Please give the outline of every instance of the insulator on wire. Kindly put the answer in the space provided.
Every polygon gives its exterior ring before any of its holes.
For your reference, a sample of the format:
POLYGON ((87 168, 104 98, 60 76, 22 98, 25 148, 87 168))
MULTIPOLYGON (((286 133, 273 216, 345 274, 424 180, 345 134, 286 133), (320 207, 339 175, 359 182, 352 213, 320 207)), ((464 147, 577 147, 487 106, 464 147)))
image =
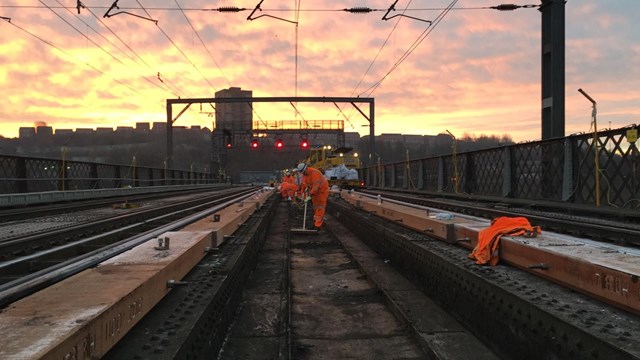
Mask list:
POLYGON ((224 6, 217 8, 218 13, 219 12, 239 12, 243 10, 243 9, 233 6, 224 6))
POLYGON ((344 11, 352 13, 369 13, 373 11, 371 8, 365 7, 351 7, 353 8, 349 8, 343 9, 344 11))
POLYGON ((514 4, 500 4, 502 5, 493 6, 490 8, 495 9, 501 11, 512 11, 517 9, 521 7, 521 6, 514 4))

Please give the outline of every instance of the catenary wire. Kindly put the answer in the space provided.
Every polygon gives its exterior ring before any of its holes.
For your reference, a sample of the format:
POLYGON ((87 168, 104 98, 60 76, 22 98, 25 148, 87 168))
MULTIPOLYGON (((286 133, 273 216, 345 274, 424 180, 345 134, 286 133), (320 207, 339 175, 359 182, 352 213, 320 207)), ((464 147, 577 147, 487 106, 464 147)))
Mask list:
MULTIPOLYGON (((376 54, 365 72, 360 79, 358 83, 352 92, 350 96, 354 95, 364 80, 364 79, 371 69, 391 37, 394 33, 402 18, 403 17, 399 17, 383 43, 376 54)), ((351 109, 348 116, 346 117, 347 121, 351 124, 352 128, 356 129, 349 120, 353 113, 354 109, 351 109)), ((408 6, 410 5, 411 1, 410 1, 405 8, 402 13, 403 15, 407 10, 408 6)), ((339 108, 341 113, 343 108, 339 108)))
POLYGON ((87 63, 70 53, 59 47, 47 40, 37 35, 18 25, 13 22, 7 22, 11 25, 42 42, 48 45, 80 63, 81 63, 92 69, 100 74, 109 78, 115 82, 125 87, 133 92, 143 96, 143 94, 131 87, 125 83, 110 76, 105 73, 99 69, 89 63, 87 63))
MULTIPOLYGON (((188 7, 146 7, 147 10, 160 11, 219 11, 221 8, 188 7)), ((264 8, 263 11, 278 12, 345 12, 345 8, 337 9, 298 9, 276 8, 272 9, 264 8)), ((31 9, 40 9, 44 8, 43 6, 31 5, 0 5, 0 8, 31 9)), ((496 6, 482 6, 480 7, 459 7, 449 10, 496 10, 496 6)), ((440 11, 447 10, 447 7, 433 7, 431 8, 417 8, 407 9, 407 11, 440 11)), ((119 6, 119 10, 138 10, 141 8, 119 6)), ((539 5, 533 4, 527 5, 520 5, 519 8, 532 8, 539 7, 539 5)), ((57 6, 53 8, 61 8, 76 9, 76 6, 57 6)), ((91 6, 95 9, 109 9, 109 6, 91 6)), ((387 9, 371 9, 372 12, 387 11, 387 9)), ((252 10, 250 9, 239 9, 239 11, 252 10)))
MULTIPOLYGON (((150 70, 154 73, 157 72, 132 48, 116 33, 105 23, 103 22, 101 18, 96 15, 88 6, 85 6, 85 9, 103 26, 134 55, 138 59, 150 70)), ((181 97, 181 91, 167 79, 163 80, 160 80, 160 83, 167 87, 166 91, 167 91, 177 97, 181 97)))
MULTIPOLYGON (((52 9, 49 9, 55 14, 62 19, 62 20, 87 39, 117 61, 124 66, 127 66, 123 62, 101 46, 92 40, 63 18, 52 9)), ((128 57, 132 60, 134 59, 121 49, 114 43, 103 35, 80 17, 77 18, 95 33, 119 51, 128 57)), ((139 74, 141 78, 148 82, 152 85, 164 91, 168 90, 158 84, 150 80, 146 77, 140 74, 139 74)), ((68 9, 67 10, 71 15, 75 15, 72 10, 68 9)), ((59 0, 55 1, 62 6, 59 0)))
MULTIPOLYGON (((188 17, 184 11, 181 11, 181 12, 185 18, 192 30, 197 37, 209 56, 218 69, 229 86, 231 86, 230 82, 224 73, 222 69, 211 53, 211 52, 208 48, 188 17)), ((182 10, 177 0, 174 0, 177 6, 182 10)))
POLYGON ((366 90, 359 94, 360 97, 366 93, 370 96, 394 70, 398 68, 401 63, 406 59, 435 28, 455 5, 459 0, 453 0, 447 9, 442 11, 436 18, 429 27, 426 28, 423 32, 405 52, 401 57, 387 72, 383 77, 366 90))
MULTIPOLYGON (((204 75, 201 71, 190 58, 186 55, 167 33, 162 29, 158 23, 156 23, 156 26, 167 39, 180 53, 196 70, 215 92, 217 92, 216 88, 204 75)), ((141 4, 139 0, 136 0, 142 10, 151 18, 152 18, 150 14, 145 7, 141 4)))

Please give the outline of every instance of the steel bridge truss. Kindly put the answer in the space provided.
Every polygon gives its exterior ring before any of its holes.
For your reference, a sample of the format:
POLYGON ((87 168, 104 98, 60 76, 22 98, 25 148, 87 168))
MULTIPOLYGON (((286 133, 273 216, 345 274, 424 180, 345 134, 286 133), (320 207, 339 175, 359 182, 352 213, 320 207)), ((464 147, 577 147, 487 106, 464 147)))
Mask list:
POLYGON ((455 195, 530 200, 545 200, 600 207, 640 210, 640 194, 639 153, 636 143, 638 127, 634 125, 629 127, 598 132, 595 141, 592 133, 468 152, 423 158, 400 162, 375 165, 360 170, 362 178, 371 186, 386 188, 403 189, 455 195))

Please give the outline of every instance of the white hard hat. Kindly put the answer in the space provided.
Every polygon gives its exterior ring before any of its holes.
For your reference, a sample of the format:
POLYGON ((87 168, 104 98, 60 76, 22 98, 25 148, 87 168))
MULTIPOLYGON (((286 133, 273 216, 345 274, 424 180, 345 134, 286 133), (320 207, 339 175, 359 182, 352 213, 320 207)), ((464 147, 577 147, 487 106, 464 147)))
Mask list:
POLYGON ((307 168, 307 164, 303 162, 303 163, 298 164, 297 169, 299 172, 304 173, 304 172, 306 169, 307 168))

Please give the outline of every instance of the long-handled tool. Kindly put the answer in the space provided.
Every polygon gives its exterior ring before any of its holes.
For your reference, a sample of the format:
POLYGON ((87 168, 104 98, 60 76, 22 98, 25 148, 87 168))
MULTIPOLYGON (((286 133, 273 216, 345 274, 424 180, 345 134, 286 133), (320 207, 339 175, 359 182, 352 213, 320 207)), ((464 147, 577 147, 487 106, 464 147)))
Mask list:
POLYGON ((318 232, 317 230, 313 229, 306 229, 307 206, 308 202, 306 199, 309 196, 305 194, 304 209, 303 224, 302 228, 293 228, 289 231, 292 233, 303 234, 317 234, 318 232))

